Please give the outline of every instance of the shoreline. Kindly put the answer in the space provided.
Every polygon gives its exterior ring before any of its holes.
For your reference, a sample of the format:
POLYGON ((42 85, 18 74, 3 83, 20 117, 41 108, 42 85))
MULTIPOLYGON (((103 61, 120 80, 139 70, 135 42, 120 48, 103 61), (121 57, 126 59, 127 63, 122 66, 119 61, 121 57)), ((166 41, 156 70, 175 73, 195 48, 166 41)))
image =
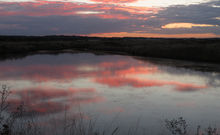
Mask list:
POLYGON ((134 56, 148 57, 157 58, 161 58, 179 60, 214 63, 219 64, 220 62, 220 39, 176 39, 154 38, 107 38, 89 37, 67 36, 0 36, 0 59, 10 56, 15 55, 28 55, 33 53, 54 52, 70 52, 74 51, 93 52, 101 52, 111 54, 116 54, 134 56))

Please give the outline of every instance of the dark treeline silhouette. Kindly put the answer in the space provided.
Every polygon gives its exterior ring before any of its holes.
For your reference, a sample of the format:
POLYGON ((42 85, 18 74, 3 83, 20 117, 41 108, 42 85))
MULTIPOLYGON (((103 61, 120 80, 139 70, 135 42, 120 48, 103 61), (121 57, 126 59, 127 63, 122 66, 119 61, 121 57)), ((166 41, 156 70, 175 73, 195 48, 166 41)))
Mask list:
POLYGON ((10 54, 24 54, 35 53, 41 51, 59 51, 68 50, 91 51, 98 51, 119 54, 123 54, 137 56, 151 57, 162 58, 177 59, 195 61, 199 61, 220 63, 220 39, 216 38, 208 39, 180 39, 158 38, 127 38, 129 37, 121 38, 104 38, 92 37, 70 36, 0 36, 0 57, 11 56, 10 54))

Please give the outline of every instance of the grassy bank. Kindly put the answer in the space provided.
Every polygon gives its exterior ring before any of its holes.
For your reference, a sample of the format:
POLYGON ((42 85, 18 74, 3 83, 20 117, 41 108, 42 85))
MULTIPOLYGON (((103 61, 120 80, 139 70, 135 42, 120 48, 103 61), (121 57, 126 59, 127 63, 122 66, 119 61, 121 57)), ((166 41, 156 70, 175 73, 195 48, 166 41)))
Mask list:
POLYGON ((54 51, 69 50, 92 51, 101 51, 114 53, 119 54, 124 54, 136 56, 152 57, 161 58, 178 59, 182 60, 199 61, 220 63, 220 39, 173 39, 135 38, 100 38, 88 37, 66 36, 52 36, 36 37, 14 36, 0 36, 0 53, 2 58, 5 57, 10 56, 10 54, 17 54, 24 55, 35 52, 44 51, 54 51))

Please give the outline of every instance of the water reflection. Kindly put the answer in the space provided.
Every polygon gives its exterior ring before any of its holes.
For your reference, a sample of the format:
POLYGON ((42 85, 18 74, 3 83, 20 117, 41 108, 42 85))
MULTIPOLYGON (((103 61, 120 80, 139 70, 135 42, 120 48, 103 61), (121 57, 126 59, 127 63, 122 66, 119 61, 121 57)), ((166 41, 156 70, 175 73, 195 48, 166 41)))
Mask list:
MULTIPOLYGON (((188 118, 195 122, 206 120, 205 116, 210 116, 209 120, 214 121, 218 124, 220 124, 219 116, 220 112, 218 101, 220 94, 218 90, 220 85, 219 72, 204 72, 164 65, 165 64, 157 64, 144 60, 139 60, 128 56, 106 55, 97 56, 92 54, 85 53, 71 54, 66 53, 55 56, 46 54, 42 55, 34 55, 18 60, 9 60, 0 62, 0 84, 6 84, 11 87, 12 95, 9 100, 10 104, 16 106, 24 102, 28 109, 28 113, 35 113, 42 117, 46 115, 58 115, 67 110, 71 113, 74 113, 75 109, 80 105, 83 113, 88 113, 97 115, 101 114, 101 118, 103 123, 112 119, 115 114, 120 113, 124 115, 119 119, 123 124, 126 128, 128 122, 132 121, 141 115, 149 120, 141 123, 153 130, 149 125, 156 127, 158 124, 158 120, 180 115, 188 118)), ((12 106, 11 111, 15 110, 12 106)), ((154 134, 154 130, 150 133, 154 134)), ((155 133, 158 131, 155 128, 155 133)))
MULTIPOLYGON (((26 108, 28 108, 27 113, 35 112, 39 115, 43 115, 61 112, 66 109, 70 109, 70 107, 75 105, 87 103, 100 102, 105 99, 102 97, 97 95, 95 89, 89 88, 91 89, 85 89, 81 88, 75 89, 71 88, 67 89, 45 88, 42 88, 41 87, 37 88, 33 88, 23 89, 17 91, 13 91, 13 98, 10 98, 9 103, 14 107, 18 106, 23 103, 24 103, 26 108)), ((10 108, 14 110, 17 108, 10 108)))
POLYGON ((103 61, 98 62, 89 64, 85 63, 76 63, 78 64, 72 63, 57 63, 57 65, 45 64, 40 64, 34 63, 30 65, 1 65, 0 70, 5 71, 0 74, 1 81, 10 80, 10 81, 15 80, 20 80, 31 82, 36 82, 40 83, 44 82, 70 82, 75 79, 86 78, 91 78, 94 82, 106 85, 110 87, 114 87, 131 86, 135 88, 143 87, 147 87, 160 86, 170 85, 174 86, 176 90, 183 91, 190 91, 208 88, 208 84, 197 84, 195 78, 189 78, 194 80, 190 82, 185 82, 185 80, 176 80, 179 78, 171 78, 168 80, 163 78, 163 76, 168 71, 159 70, 157 65, 153 65, 145 62, 124 59, 107 62, 106 63, 104 58, 103 61), (154 76, 159 76, 156 78, 151 78, 154 76))

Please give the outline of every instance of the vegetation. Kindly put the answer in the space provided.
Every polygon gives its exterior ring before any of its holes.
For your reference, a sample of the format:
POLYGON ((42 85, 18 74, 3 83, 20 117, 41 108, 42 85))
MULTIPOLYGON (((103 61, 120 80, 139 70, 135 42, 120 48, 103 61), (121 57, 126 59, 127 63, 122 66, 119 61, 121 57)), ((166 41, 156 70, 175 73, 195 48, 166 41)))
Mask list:
MULTIPOLYGON (((6 85, 3 85, 0 91, 1 100, 0 105, 0 135, 48 135, 48 128, 44 129, 43 126, 39 125, 38 121, 36 120, 34 115, 32 115, 28 117, 25 115, 28 109, 29 108, 26 109, 24 104, 18 106, 16 110, 12 111, 9 111, 9 105, 7 101, 8 96, 10 95, 10 91, 6 85)), ((95 128, 95 124, 92 120, 86 121, 85 122, 81 113, 79 118, 67 119, 65 111, 64 123, 62 123, 60 127, 57 127, 59 131, 49 131, 49 135, 60 135, 58 134, 67 135, 113 135, 120 134, 119 131, 120 127, 115 127, 112 131, 108 132, 104 131, 95 128)), ((198 126, 196 130, 196 134, 193 134, 188 131, 188 126, 189 126, 185 120, 181 117, 177 119, 167 120, 165 120, 164 123, 167 130, 170 131, 170 135, 219 135, 218 132, 217 128, 215 128, 209 127, 203 130, 201 130, 201 126, 198 126)), ((127 130, 128 131, 127 135, 137 134, 137 132, 139 124, 137 124, 134 129, 134 133, 132 132, 132 128, 127 130)), ((56 127, 53 127, 55 122, 53 122, 52 127, 54 128, 56 127)))
MULTIPOLYGON (((63 119, 64 123, 60 123, 59 131, 48 131, 48 127, 47 129, 44 128, 44 124, 43 126, 39 126, 39 124, 35 116, 28 113, 28 108, 25 108, 25 104, 22 104, 17 107, 16 110, 10 110, 10 106, 14 106, 9 104, 7 100, 10 93, 9 89, 6 85, 2 85, 2 87, 0 90, 0 135, 48 135, 53 135, 57 134, 62 135, 106 135, 114 135, 118 132, 118 127, 113 130, 113 131, 109 133, 101 132, 100 130, 96 130, 95 127, 95 123, 91 121, 84 121, 83 114, 82 116, 81 112, 79 118, 77 118, 67 119, 66 115, 66 111, 65 113, 65 117, 63 119)), ((51 123, 52 128, 55 129, 54 125, 52 125, 56 122, 53 122, 53 124, 51 123)))
MULTIPOLYGON (((169 130, 172 135, 190 135, 190 134, 187 129, 188 125, 185 120, 181 117, 177 118, 179 119, 167 120, 165 120, 165 124, 167 129, 169 130)), ((209 127, 204 130, 201 130, 201 126, 199 124, 197 127, 196 134, 194 135, 219 135, 217 131, 217 128, 213 128, 209 126, 209 127)))
POLYGON ((60 52, 66 50, 92 51, 98 51, 111 53, 132 55, 135 56, 153 57, 162 58, 177 59, 195 61, 200 61, 220 63, 220 39, 172 39, 150 38, 104 38, 88 37, 66 36, 51 36, 37 37, 15 36, 0 36, 0 58, 11 56, 10 54, 16 54, 22 56, 32 53, 36 53, 40 51, 56 51, 60 52))

